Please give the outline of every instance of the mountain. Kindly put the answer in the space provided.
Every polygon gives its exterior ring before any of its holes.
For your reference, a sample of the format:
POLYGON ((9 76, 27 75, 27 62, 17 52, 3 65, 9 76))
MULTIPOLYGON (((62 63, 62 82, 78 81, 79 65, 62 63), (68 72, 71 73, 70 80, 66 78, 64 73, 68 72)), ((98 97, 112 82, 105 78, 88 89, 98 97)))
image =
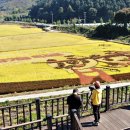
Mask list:
POLYGON ((24 14, 28 14, 29 11, 33 4, 34 6, 36 2, 36 0, 0 0, 0 14, 3 15, 15 14, 19 15, 24 14))
POLYGON ((83 22, 85 18, 86 22, 92 22, 94 21, 99 22, 100 20, 105 21, 107 21, 112 18, 116 11, 126 7, 130 7, 130 0, 39 0, 37 4, 31 8, 30 15, 32 19, 41 19, 46 20, 49 22, 53 21, 51 20, 55 21, 55 22, 59 20, 62 22, 70 20, 76 18, 76 19, 80 19, 83 22))

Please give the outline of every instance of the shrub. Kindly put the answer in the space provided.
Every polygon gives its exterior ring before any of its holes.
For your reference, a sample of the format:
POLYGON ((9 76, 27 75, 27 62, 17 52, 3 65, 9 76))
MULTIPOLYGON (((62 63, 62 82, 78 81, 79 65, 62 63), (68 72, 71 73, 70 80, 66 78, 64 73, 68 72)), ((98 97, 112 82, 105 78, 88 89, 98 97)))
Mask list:
POLYGON ((113 39, 118 37, 119 36, 124 36, 129 34, 128 30, 126 28, 118 26, 107 24, 106 25, 102 25, 98 26, 94 32, 93 37, 103 38, 108 39, 113 39))

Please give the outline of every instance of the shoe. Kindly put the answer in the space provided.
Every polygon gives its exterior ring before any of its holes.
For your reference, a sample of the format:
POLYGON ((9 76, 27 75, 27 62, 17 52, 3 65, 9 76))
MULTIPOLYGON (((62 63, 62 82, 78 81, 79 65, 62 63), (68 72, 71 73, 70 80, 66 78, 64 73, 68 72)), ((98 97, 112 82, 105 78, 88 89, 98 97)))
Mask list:
POLYGON ((98 123, 101 123, 101 120, 99 120, 98 123))
POLYGON ((98 126, 99 124, 99 123, 94 121, 92 124, 95 126, 98 126))
MULTIPOLYGON (((99 123, 101 123, 101 120, 98 120, 100 121, 96 121, 99 123)), ((94 122, 96 122, 95 119, 94 122)))

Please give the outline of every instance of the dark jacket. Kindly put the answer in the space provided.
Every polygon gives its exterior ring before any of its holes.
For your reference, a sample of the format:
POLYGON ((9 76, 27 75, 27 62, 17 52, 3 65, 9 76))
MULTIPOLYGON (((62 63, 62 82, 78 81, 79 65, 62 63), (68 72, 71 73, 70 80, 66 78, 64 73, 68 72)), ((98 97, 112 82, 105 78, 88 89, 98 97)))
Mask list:
POLYGON ((69 109, 79 109, 82 105, 82 101, 79 95, 74 94, 70 94, 72 95, 68 96, 67 101, 68 106, 69 104, 69 109))

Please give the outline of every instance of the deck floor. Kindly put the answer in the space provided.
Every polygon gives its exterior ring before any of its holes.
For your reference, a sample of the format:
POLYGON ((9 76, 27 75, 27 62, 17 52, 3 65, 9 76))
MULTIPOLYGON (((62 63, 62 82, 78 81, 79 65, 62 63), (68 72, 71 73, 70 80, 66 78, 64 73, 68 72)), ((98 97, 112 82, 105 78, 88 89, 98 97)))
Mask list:
POLYGON ((113 110, 103 113, 101 113, 101 124, 100 122, 99 126, 93 126, 92 123, 94 119, 94 117, 92 116, 86 117, 82 119, 81 118, 82 127, 83 125, 83 130, 130 130, 130 106, 128 107, 121 108, 119 109, 113 110))

